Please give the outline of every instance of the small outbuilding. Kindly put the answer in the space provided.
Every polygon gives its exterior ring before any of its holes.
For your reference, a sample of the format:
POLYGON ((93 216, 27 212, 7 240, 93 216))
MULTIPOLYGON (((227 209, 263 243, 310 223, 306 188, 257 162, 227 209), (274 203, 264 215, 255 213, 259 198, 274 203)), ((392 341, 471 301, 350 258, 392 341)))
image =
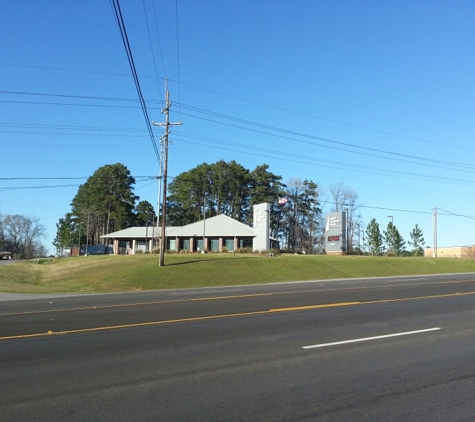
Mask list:
POLYGON ((8 251, 1 251, 0 254, 0 259, 4 259, 11 260, 13 259, 13 253, 8 251))
POLYGON ((435 254, 434 248, 427 247, 424 251, 424 257, 453 258, 475 258, 475 245, 471 246, 465 246, 443 247, 438 247, 435 254))

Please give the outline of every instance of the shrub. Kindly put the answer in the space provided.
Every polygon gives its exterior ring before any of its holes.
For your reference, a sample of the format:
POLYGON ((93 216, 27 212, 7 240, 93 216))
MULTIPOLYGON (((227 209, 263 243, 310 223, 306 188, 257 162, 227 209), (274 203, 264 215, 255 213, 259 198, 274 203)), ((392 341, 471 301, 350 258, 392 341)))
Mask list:
POLYGON ((253 251, 251 247, 246 247, 244 248, 240 248, 236 250, 236 253, 244 253, 246 254, 253 253, 253 251))

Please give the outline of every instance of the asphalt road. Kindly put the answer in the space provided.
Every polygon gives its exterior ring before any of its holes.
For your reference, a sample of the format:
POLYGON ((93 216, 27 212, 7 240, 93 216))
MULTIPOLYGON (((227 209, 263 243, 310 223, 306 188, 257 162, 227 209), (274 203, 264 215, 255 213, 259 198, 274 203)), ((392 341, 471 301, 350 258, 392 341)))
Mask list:
POLYGON ((291 421, 301 420, 332 421, 475 421, 475 358, 475 274, 460 275, 327 281, 187 290, 59 297, 50 296, 37 299, 0 301, 0 378, 3 384, 0 399, 0 421, 291 421))
POLYGON ((3 264, 11 263, 16 262, 18 261, 5 259, 0 259, 0 265, 3 264))

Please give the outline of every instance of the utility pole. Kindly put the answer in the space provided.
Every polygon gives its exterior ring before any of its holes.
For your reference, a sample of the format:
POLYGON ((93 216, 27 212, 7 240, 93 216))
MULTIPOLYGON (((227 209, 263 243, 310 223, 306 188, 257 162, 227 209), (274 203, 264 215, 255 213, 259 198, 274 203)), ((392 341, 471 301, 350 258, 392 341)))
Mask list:
POLYGON ((151 207, 147 206, 146 227, 145 246, 145 252, 146 254, 149 250, 148 245, 148 226, 149 216, 150 208, 151 207))
POLYGON ((80 256, 81 248, 81 223, 78 223, 79 229, 78 247, 78 257, 80 256))
POLYGON ((346 255, 349 255, 351 251, 350 249, 352 245, 351 244, 352 239, 350 239, 351 234, 350 229, 350 210, 347 206, 345 216, 345 220, 346 234, 345 232, 346 240, 346 255))
POLYGON ((437 258, 437 207, 434 208, 433 221, 433 257, 436 258, 437 258))
POLYGON ((205 197, 203 197, 203 249, 201 252, 202 254, 206 254, 205 239, 205 224, 206 220, 205 207, 205 197))
POLYGON ((87 257, 88 253, 88 249, 89 233, 89 219, 90 215, 88 211, 87 227, 86 242, 85 254, 87 257))
POLYGON ((361 234, 360 223, 355 224, 357 225, 358 229, 358 245, 360 255, 362 253, 361 248, 360 236, 361 234))
POLYGON ((164 266, 164 258, 166 246, 166 235, 165 231, 166 223, 166 208, 167 186, 168 155, 168 138, 170 125, 171 126, 181 125, 181 122, 171 123, 169 121, 169 110, 171 106, 171 103, 169 99, 168 80, 166 80, 165 84, 166 91, 165 108, 162 109, 161 113, 165 115, 165 123, 152 122, 154 126, 160 126, 164 128, 165 132, 161 139, 163 143, 164 154, 163 157, 164 164, 163 165, 163 173, 162 177, 163 185, 162 213, 161 230, 160 253, 159 266, 164 266))
POLYGON ((362 242, 363 240, 362 249, 362 253, 364 256, 365 250, 365 231, 363 227, 362 234, 362 242))

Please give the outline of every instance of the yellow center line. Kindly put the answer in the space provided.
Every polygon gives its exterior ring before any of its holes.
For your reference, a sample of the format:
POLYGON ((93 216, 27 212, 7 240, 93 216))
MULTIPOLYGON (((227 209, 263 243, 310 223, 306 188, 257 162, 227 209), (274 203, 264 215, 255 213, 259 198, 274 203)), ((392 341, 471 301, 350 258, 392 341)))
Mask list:
POLYGON ((339 307, 357 305, 361 304, 363 302, 340 302, 342 303, 324 304, 312 305, 296 307, 270 309, 268 312, 282 312, 293 311, 302 310, 317 309, 322 308, 339 307))
POLYGON ((377 289, 398 288, 448 284, 467 283, 473 283, 475 280, 465 281, 448 281, 432 283, 417 283, 405 284, 400 286, 390 285, 366 286, 353 287, 330 289, 315 289, 299 291, 289 291, 269 293, 263 293, 236 295, 213 297, 191 298, 144 302, 108 305, 91 306, 72 308, 66 308, 46 310, 36 311, 17 312, 7 313, 0 313, 0 317, 5 316, 27 315, 36 314, 41 314, 53 312, 62 312, 83 311, 131 307, 148 306, 168 304, 179 303, 207 301, 222 300, 227 300, 259 297, 303 294, 323 292, 332 292, 377 289))
POLYGON ((458 292, 450 294, 425 296, 409 298, 388 299, 360 302, 345 302, 284 308, 278 308, 266 310, 217 315, 204 316, 158 321, 98 327, 69 330, 54 332, 50 331, 45 333, 28 334, 0 337, 0 340, 5 340, 20 339, 49 336, 93 332, 117 329, 142 327, 175 323, 185 322, 202 321, 227 318, 246 316, 269 314, 279 312, 288 312, 315 309, 349 306, 368 305, 395 302, 434 299, 461 296, 475 295, 475 292, 461 293, 458 292))
POLYGON ((205 320, 227 318, 241 316, 263 314, 269 313, 269 311, 252 311, 254 312, 249 312, 208 316, 186 318, 167 320, 138 323, 99 327, 79 329, 69 330, 54 332, 50 331, 46 333, 42 333, 1 337, 0 340, 20 339, 24 338, 39 337, 80 333, 100 331, 127 328, 143 327, 148 326, 167 324, 182 322, 201 321, 205 320))

